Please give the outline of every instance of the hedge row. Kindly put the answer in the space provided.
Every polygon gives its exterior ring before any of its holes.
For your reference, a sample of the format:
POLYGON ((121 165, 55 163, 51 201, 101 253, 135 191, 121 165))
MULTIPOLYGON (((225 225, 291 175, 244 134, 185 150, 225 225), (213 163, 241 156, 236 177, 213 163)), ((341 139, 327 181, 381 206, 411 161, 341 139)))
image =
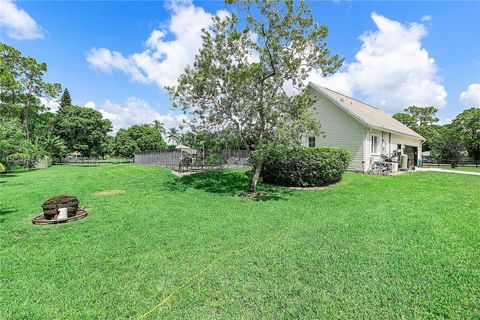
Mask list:
POLYGON ((267 154, 261 173, 262 178, 264 182, 284 186, 294 186, 307 187, 320 186, 333 183, 340 181, 343 174, 351 161, 351 155, 349 151, 343 148, 337 147, 296 147, 294 148, 279 148, 270 150, 267 154))

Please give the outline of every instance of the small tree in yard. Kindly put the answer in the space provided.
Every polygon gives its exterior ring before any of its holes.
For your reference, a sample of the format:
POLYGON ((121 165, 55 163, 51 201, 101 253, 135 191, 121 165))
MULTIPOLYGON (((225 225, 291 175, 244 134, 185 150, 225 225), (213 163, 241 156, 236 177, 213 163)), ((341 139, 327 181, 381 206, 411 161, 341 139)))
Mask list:
POLYGON ((252 171, 249 191, 255 192, 266 153, 269 147, 276 144, 288 145, 297 144, 302 132, 318 133, 320 129, 318 122, 313 119, 308 111, 314 102, 312 97, 305 92, 305 83, 312 69, 320 69, 324 76, 334 73, 341 65, 343 60, 336 55, 331 55, 325 42, 328 32, 327 26, 315 23, 310 8, 302 1, 295 3, 291 1, 227 0, 231 4, 238 3, 240 9, 245 12, 246 20, 241 24, 234 13, 224 18, 214 17, 212 29, 202 32, 203 45, 192 66, 188 66, 178 80, 176 86, 167 88, 175 106, 182 108, 184 112, 191 112, 191 128, 199 130, 204 129, 214 132, 221 132, 227 129, 235 130, 241 139, 253 142, 254 153, 251 157, 252 171), (293 96, 288 94, 287 87, 293 87, 301 93, 293 96))
POLYGON ((463 142, 470 156, 476 161, 480 160, 480 108, 470 108, 465 110, 456 117, 452 123, 454 130, 460 134, 463 142))
POLYGON ((462 136, 455 130, 448 125, 443 127, 442 128, 440 134, 433 142, 432 147, 432 156, 438 160, 451 165, 452 168, 455 168, 462 159, 462 155, 465 151, 464 143, 463 145, 462 140, 462 136))

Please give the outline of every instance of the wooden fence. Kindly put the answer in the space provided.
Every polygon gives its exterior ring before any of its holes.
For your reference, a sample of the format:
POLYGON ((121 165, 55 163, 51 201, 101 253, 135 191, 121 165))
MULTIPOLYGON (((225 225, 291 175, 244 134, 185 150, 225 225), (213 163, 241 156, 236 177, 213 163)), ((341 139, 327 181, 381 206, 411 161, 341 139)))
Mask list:
POLYGON ((66 157, 64 158, 59 158, 55 159, 55 164, 77 165, 78 166, 98 166, 102 164, 116 164, 133 163, 133 159, 123 158, 111 158, 107 159, 92 157, 66 157))
POLYGON ((147 151, 135 153, 134 158, 134 163, 169 168, 176 171, 201 171, 215 169, 236 169, 249 167, 248 159, 250 154, 250 150, 202 150, 187 149, 183 150, 163 151, 147 151))
MULTIPOLYGON (((430 167, 435 166, 439 167, 444 166, 450 166, 450 162, 449 161, 445 161, 430 159, 424 159, 423 162, 423 166, 427 166, 430 167)), ((458 162, 457 166, 460 167, 476 167, 476 168, 480 167, 480 161, 478 160, 473 160, 463 159, 458 162)))

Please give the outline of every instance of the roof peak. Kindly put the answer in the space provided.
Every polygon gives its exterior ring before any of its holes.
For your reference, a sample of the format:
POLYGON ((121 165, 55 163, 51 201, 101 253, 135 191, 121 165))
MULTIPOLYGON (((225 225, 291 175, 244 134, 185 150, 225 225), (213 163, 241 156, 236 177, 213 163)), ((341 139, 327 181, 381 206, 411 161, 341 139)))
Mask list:
POLYGON ((362 104, 368 106, 377 110, 379 110, 385 112, 385 111, 368 103, 364 102, 352 97, 346 95, 342 93, 331 89, 326 87, 314 84, 315 85, 321 88, 335 93, 345 97, 349 99, 353 100, 362 104))
POLYGON ((320 86, 314 83, 310 82, 309 85, 310 86, 339 107, 348 113, 358 121, 368 127, 402 134, 425 140, 423 137, 405 125, 394 118, 383 110, 370 105, 348 96, 325 87, 320 86))

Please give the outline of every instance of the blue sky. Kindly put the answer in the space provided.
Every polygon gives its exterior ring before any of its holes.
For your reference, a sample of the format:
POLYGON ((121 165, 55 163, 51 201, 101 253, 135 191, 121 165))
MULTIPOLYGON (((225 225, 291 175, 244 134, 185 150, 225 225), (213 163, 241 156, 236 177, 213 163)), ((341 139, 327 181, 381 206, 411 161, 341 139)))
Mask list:
MULTIPOLYGON (((190 63, 200 43, 199 36, 201 27, 208 26, 212 15, 235 9, 225 6, 222 1, 144 2, 15 2, 0 0, 0 40, 49 65, 47 80, 60 83, 69 89, 75 104, 89 106, 101 111, 114 123, 115 129, 137 123, 151 122, 156 118, 163 120, 168 126, 175 126, 181 119, 177 112, 169 112, 170 102, 162 87, 173 82, 186 64, 190 63)), ((328 43, 331 51, 345 57, 346 63, 338 73, 329 79, 321 79, 317 73, 312 74, 311 80, 366 101, 393 113, 412 103, 439 106, 439 117, 446 122, 467 107, 480 105, 480 2, 363 2, 351 1, 325 2, 311 1, 311 5, 317 22, 323 22, 330 28, 328 43)))

